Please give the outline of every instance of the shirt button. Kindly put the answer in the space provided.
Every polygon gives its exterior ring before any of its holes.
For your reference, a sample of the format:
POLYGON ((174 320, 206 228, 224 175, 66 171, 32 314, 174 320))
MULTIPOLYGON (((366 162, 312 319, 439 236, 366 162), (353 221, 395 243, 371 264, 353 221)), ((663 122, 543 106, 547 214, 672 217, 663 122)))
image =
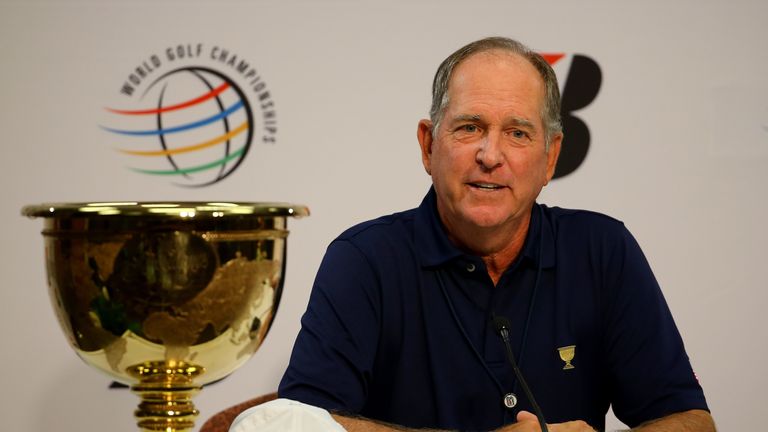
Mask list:
POLYGON ((476 268, 476 267, 473 263, 469 263, 466 268, 468 272, 474 272, 476 268))
POLYGON ((516 395, 512 393, 509 393, 504 396, 503 402, 504 404, 507 408, 514 408, 517 404, 517 399, 516 395))

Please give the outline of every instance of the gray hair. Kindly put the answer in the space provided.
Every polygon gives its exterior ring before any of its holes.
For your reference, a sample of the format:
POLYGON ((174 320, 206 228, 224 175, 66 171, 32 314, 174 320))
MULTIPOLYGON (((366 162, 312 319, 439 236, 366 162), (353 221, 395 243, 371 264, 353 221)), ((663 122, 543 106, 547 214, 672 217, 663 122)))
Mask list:
POLYGON ((429 115, 433 125, 433 133, 436 134, 449 101, 448 86, 455 67, 464 60, 475 54, 495 50, 501 50, 518 55, 528 60, 538 71, 545 85, 545 98, 542 110, 541 116, 545 131, 545 140, 547 151, 551 138, 555 135, 562 132, 560 109, 561 101, 557 78, 552 68, 542 56, 521 43, 512 39, 503 37, 489 37, 471 43, 457 50, 442 62, 437 71, 434 78, 432 92, 432 103, 429 115))

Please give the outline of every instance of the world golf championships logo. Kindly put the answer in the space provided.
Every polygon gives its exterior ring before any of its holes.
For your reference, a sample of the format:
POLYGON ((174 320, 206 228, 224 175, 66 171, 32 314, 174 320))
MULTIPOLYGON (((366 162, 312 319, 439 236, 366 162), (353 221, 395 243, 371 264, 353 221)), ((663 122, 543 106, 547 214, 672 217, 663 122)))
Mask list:
POLYGON ((246 94, 234 79, 217 69, 196 65, 183 65, 161 73, 164 63, 182 63, 186 60, 203 58, 207 61, 230 67, 256 93, 262 113, 261 142, 274 144, 276 129, 275 115, 270 95, 260 77, 248 63, 225 50, 214 46, 206 57, 202 44, 171 47, 163 57, 154 55, 135 69, 121 89, 121 94, 131 97, 138 96, 135 108, 106 108, 110 116, 109 126, 101 125, 103 129, 113 134, 119 152, 126 156, 130 169, 141 174, 172 178, 172 183, 180 186, 199 187, 215 184, 233 174, 242 164, 250 150, 257 130, 252 107, 246 94), (147 87, 140 93, 136 91, 145 81, 147 87))

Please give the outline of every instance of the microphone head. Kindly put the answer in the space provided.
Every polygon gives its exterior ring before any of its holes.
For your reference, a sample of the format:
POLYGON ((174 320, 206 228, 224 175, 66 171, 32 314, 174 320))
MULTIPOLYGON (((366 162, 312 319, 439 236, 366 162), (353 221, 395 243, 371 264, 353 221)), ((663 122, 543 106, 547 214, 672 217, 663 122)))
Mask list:
POLYGON ((497 331, 501 333, 504 329, 508 331, 510 327, 510 323, 508 319, 506 317, 500 316, 493 314, 492 319, 494 326, 497 331))

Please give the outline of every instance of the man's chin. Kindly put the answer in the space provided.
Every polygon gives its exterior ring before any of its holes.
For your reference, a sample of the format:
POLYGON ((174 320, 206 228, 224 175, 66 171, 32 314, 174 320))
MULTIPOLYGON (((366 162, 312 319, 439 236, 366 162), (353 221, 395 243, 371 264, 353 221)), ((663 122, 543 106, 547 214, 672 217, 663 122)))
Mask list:
POLYGON ((512 219, 511 215, 508 213, 497 211, 489 211, 475 211, 467 213, 465 220, 468 227, 470 227, 481 230, 491 230, 497 228, 501 228, 509 224, 512 219))

